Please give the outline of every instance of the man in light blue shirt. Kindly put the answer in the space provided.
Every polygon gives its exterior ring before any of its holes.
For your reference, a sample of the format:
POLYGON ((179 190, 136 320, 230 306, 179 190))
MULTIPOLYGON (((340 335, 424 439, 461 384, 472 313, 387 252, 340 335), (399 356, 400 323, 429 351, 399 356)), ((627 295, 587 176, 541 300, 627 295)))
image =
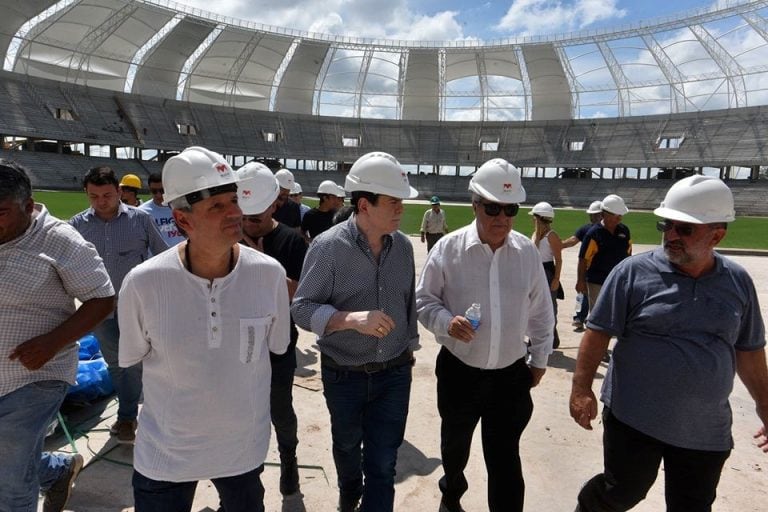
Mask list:
MULTIPOLYGON (((115 290, 119 292, 124 278, 131 269, 149 258, 149 251, 156 255, 169 248, 148 213, 120 202, 118 181, 113 170, 108 167, 96 167, 89 170, 84 179, 84 187, 91 207, 73 216, 69 222, 84 238, 95 246, 105 265, 115 290)), ((118 364, 118 349, 119 331, 116 317, 106 319, 94 330, 107 363, 119 402, 117 422, 109 430, 115 434, 119 443, 132 444, 135 439, 136 421, 141 390, 141 365, 121 369, 118 364)))
POLYGON ((158 230, 170 248, 185 240, 184 236, 175 224, 172 213, 172 209, 163 203, 164 188, 162 182, 162 175, 159 173, 151 173, 148 178, 149 190, 152 196, 152 200, 142 203, 139 209, 148 212, 152 217, 158 230))

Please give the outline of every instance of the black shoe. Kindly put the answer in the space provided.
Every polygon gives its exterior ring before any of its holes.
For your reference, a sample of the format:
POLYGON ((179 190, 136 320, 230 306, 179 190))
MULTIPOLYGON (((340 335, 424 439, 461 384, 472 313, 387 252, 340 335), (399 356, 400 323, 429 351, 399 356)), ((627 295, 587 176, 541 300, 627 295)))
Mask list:
POLYGON ((359 512, 359 506, 360 498, 351 499, 340 496, 337 511, 340 512, 359 512))
POLYGON ((298 493, 300 489, 299 478, 298 465, 295 457, 293 458, 281 460, 281 472, 279 484, 279 488, 282 495, 286 496, 298 493))
POLYGON ((454 505, 448 505, 446 501, 441 500, 438 512, 465 512, 465 511, 458 502, 454 505))

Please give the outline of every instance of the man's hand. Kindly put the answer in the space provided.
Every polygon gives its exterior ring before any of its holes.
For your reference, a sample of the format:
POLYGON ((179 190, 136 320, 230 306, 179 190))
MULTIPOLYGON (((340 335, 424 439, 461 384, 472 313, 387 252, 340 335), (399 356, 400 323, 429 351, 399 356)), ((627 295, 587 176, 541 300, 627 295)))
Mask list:
POLYGON ((447 331, 448 335, 463 342, 470 342, 474 338, 475 332, 470 322, 465 317, 456 315, 452 318, 448 326, 447 331))
POLYGON ((575 386, 572 389, 570 400, 570 415, 580 426, 588 430, 592 430, 591 421, 596 418, 598 409, 597 405, 597 401, 595 396, 591 389, 585 389, 575 386))
POLYGON ((765 426, 762 426, 753 437, 758 440, 757 442, 757 446, 762 449, 763 453, 768 453, 768 431, 765 426))
POLYGON ((424 243, 425 243, 425 236, 423 232, 421 235, 421 242, 424 243))
POLYGON ((586 294, 587 294, 587 288, 586 281, 582 280, 578 280, 576 284, 575 289, 577 293, 586 294))
POLYGON ((346 313, 346 323, 348 327, 357 331, 363 334, 373 336, 377 338, 382 338, 388 335, 395 327, 395 323, 392 318, 382 311, 378 310, 370 311, 352 312, 346 313))
POLYGON ((30 370, 38 370, 56 355, 58 348, 55 342, 50 338, 50 334, 45 334, 31 339, 19 345, 13 350, 9 356, 9 360, 17 360, 25 367, 30 370))
POLYGON ((533 378, 531 387, 536 387, 540 382, 546 371, 546 368, 539 368, 532 366, 528 366, 533 378))

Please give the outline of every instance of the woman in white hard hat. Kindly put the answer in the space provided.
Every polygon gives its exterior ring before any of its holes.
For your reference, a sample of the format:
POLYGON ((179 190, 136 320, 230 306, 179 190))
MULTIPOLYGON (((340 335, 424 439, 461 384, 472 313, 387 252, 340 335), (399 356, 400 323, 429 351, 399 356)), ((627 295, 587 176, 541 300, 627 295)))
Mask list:
MULTIPOLYGON (((551 228, 555 213, 551 205, 546 202, 539 202, 528 213, 533 216, 534 230, 531 239, 539 250, 549 285, 555 317, 555 326, 557 323, 557 299, 564 299, 564 293, 560 281, 560 276, 562 268, 562 241, 560 236, 551 228)), ((553 348, 558 348, 560 342, 558 333, 555 327, 553 343, 553 348)))

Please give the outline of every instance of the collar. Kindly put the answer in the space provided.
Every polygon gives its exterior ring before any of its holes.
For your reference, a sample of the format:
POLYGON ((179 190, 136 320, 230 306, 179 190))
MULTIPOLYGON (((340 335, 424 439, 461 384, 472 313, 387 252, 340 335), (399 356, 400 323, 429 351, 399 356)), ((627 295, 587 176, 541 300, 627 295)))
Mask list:
MULTIPOLYGON (((118 218, 121 214, 126 214, 129 212, 129 208, 137 208, 135 207, 131 207, 120 201, 117 214, 114 218, 118 218)), ((85 216, 91 218, 98 218, 95 213, 94 207, 90 207, 85 211, 85 216)), ((108 222, 107 220, 102 222, 108 222)))
MULTIPOLYGON (((464 241, 464 249, 468 250, 472 247, 478 245, 482 246, 487 245, 480 240, 477 225, 477 220, 475 219, 471 224, 467 226, 467 232, 464 241)), ((521 247, 514 230, 512 230, 507 236, 503 246, 519 249, 521 247)))

